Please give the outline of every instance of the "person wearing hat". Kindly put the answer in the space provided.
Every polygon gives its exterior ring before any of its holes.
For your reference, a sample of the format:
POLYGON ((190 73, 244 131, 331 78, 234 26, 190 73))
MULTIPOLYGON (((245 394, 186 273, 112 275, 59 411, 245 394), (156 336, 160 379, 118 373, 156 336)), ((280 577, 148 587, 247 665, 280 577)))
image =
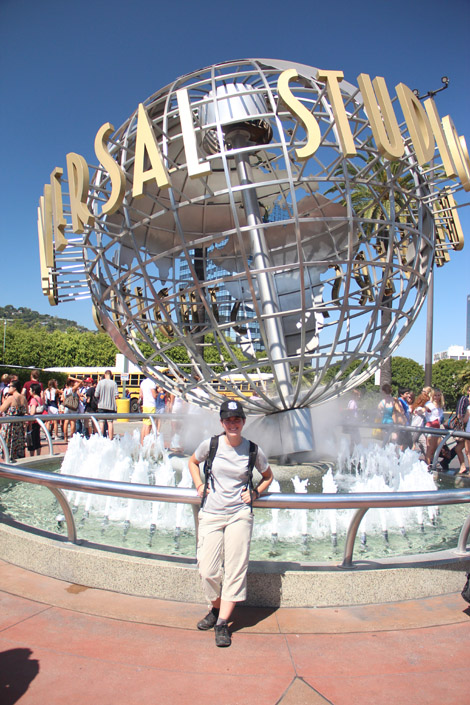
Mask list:
POLYGON ((257 499, 271 484, 273 475, 264 452, 241 435, 247 418, 240 402, 231 400, 223 402, 220 408, 220 418, 223 429, 213 457, 209 484, 202 481, 199 466, 210 457, 211 439, 203 440, 189 460, 188 466, 198 494, 203 500, 199 515, 197 558, 204 593, 211 605, 211 611, 196 625, 201 631, 214 628, 216 645, 222 647, 230 646, 231 640, 228 623, 236 603, 246 599, 247 572, 253 523, 252 501, 257 499), (262 477, 256 488, 251 489, 249 468, 250 452, 254 447, 256 454, 254 465, 262 477))

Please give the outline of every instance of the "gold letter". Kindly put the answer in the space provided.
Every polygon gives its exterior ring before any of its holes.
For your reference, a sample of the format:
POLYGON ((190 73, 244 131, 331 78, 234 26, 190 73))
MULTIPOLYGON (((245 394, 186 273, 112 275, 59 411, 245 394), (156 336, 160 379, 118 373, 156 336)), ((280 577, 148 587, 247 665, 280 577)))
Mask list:
POLYGON ((311 112, 293 95, 289 87, 289 80, 298 77, 298 72, 294 69, 290 69, 282 72, 279 77, 277 87, 280 101, 284 103, 293 116, 298 118, 303 123, 307 133, 307 144, 303 147, 296 150, 296 155, 298 159, 305 160, 312 156, 319 147, 321 140, 321 134, 319 126, 311 112))
POLYGON ((154 179, 160 188, 168 187, 170 184, 168 173, 163 163, 159 147, 156 139, 148 116, 142 103, 139 104, 134 166, 133 197, 136 198, 143 196, 143 188, 145 183, 154 179), (145 149, 147 152, 151 167, 148 171, 144 171, 145 149))
POLYGON ((79 234, 84 232, 84 225, 94 225, 94 217, 90 212, 86 203, 89 186, 89 175, 88 166, 83 156, 76 153, 68 153, 66 157, 70 199, 73 232, 79 234))
POLYGON ((111 214, 117 211, 121 205, 125 194, 126 179, 123 171, 116 161, 109 153, 106 142, 110 136, 114 131, 114 126, 108 122, 101 126, 96 135, 94 146, 97 158, 109 174, 112 188, 110 198, 102 207, 101 214, 111 214))
POLYGON ((38 210, 38 219, 37 223, 38 227, 39 254, 41 278, 41 286, 43 294, 48 297, 49 302, 52 306, 57 304, 57 291, 54 278, 52 274, 52 266, 47 266, 47 261, 53 261, 52 232, 52 223, 47 226, 46 205, 46 191, 51 189, 50 185, 45 185, 44 191, 45 195, 40 198, 38 210), (49 241, 47 241, 46 230, 50 230, 50 236, 49 241))
POLYGON ((360 74, 357 79, 373 134, 379 153, 391 160, 400 159, 404 153, 404 144, 385 81, 383 77, 376 77, 372 83, 368 74, 360 74))
POLYGON ((63 214, 63 204, 62 197, 61 178, 63 174, 63 168, 56 167, 51 174, 52 198, 52 210, 54 237, 54 242, 55 250, 60 252, 64 250, 68 243, 65 234, 66 221, 63 214))
POLYGON ((194 178, 208 175, 211 171, 211 167, 208 161, 199 164, 193 120, 187 89, 179 89, 176 93, 180 116, 180 120, 185 151, 187 162, 187 170, 190 177, 194 178))
POLYGON ((434 99, 430 98, 424 102, 424 104, 436 141, 441 157, 444 168, 447 176, 453 178, 457 176, 455 165, 447 143, 443 129, 434 99))
POLYGON ((396 86, 396 90, 414 147, 418 163, 422 166, 426 164, 433 158, 434 152, 434 137, 428 117, 418 98, 415 95, 405 84, 401 83, 396 86))
POLYGON ((341 147, 344 156, 351 157, 357 154, 344 105, 339 87, 339 82, 343 79, 344 75, 342 71, 335 71, 330 70, 326 71, 317 71, 316 78, 318 80, 326 82, 328 96, 332 107, 341 147))
POLYGON ((448 115, 443 118, 442 123, 445 136, 460 180, 465 191, 470 191, 470 163, 466 146, 465 136, 459 137, 451 117, 448 115))

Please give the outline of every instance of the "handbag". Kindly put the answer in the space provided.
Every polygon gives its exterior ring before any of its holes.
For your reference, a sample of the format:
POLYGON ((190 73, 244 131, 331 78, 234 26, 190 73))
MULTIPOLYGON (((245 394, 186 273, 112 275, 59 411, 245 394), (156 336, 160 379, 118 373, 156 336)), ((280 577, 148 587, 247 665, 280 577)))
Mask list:
POLYGON ((62 403, 64 407, 72 411, 76 411, 78 409, 79 403, 79 398, 78 396, 74 391, 66 396, 62 403))
POLYGON ((470 603, 470 573, 466 573, 467 579, 465 585, 461 593, 462 598, 468 603, 470 603))
POLYGON ((27 430, 26 433, 26 445, 28 450, 30 451, 34 450, 34 445, 33 441, 32 430, 27 430))
POLYGON ((464 426, 463 422, 459 417, 456 412, 453 412, 449 418, 446 424, 446 428, 449 430, 463 430, 464 426))

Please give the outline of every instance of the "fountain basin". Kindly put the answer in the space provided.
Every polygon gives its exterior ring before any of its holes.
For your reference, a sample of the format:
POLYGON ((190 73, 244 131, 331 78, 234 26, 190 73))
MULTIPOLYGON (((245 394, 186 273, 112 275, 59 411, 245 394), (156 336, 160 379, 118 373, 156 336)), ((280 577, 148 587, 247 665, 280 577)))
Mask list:
MULTIPOLYGON (((250 561, 248 576, 248 597, 245 604, 249 606, 280 607, 301 607, 370 604, 420 598, 460 591, 463 586, 465 572, 470 570, 470 557, 457 557, 449 551, 435 553, 432 557, 409 556, 398 561, 393 559, 356 563, 353 569, 345 570, 338 566, 311 563, 250 561)), ((23 529, 5 522, 0 525, 0 559, 38 573, 86 587, 110 590, 131 595, 205 604, 194 560, 174 559, 144 556, 129 552, 110 552, 88 544, 76 545, 59 538, 52 538, 39 531, 23 529)))

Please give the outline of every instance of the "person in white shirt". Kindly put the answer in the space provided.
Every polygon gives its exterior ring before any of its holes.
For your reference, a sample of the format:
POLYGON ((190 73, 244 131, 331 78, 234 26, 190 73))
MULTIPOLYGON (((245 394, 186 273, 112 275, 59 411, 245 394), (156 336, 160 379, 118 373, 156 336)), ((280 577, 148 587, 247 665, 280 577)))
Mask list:
MULTIPOLYGON (((139 397, 142 403, 142 413, 155 414, 156 412, 157 386, 155 381, 150 378, 145 378, 140 385, 140 393, 139 397)), ((143 420, 141 432, 141 443, 143 444, 145 437, 151 432, 151 421, 149 417, 143 420)))

